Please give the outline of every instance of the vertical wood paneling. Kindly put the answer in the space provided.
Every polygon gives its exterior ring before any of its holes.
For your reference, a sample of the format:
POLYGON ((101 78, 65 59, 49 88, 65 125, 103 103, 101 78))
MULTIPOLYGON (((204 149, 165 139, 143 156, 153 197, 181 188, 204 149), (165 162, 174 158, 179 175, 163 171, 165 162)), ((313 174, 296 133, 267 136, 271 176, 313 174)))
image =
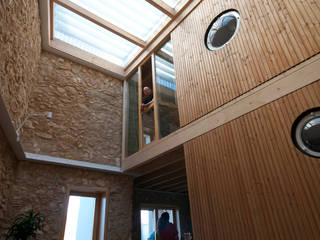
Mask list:
POLYGON ((320 106, 320 80, 310 85, 305 87, 222 126, 185 144, 184 144, 190 203, 194 234, 194 238, 199 240, 226 239, 278 239, 299 240, 304 239, 313 240, 320 239, 320 159, 308 157, 297 150, 291 141, 291 128, 294 121, 300 114, 308 109, 320 106))
POLYGON ((239 1, 233 0, 221 1, 204 0, 173 32, 171 37, 174 49, 174 58, 176 74, 177 94, 181 127, 224 104, 295 65, 318 53, 320 49, 320 1, 312 0, 264 0, 260 1, 250 0, 239 1), (208 51, 204 44, 204 37, 206 29, 214 17, 223 11, 231 8, 239 10, 241 17, 241 24, 237 36, 225 47, 217 51, 208 51))

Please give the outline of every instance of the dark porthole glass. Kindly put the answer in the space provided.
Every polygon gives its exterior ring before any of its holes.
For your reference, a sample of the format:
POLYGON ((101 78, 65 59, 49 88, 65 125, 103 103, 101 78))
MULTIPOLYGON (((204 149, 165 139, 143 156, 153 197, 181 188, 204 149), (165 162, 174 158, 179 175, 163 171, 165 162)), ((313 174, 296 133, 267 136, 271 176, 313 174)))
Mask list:
POLYGON ((315 108, 308 111, 299 116, 293 125, 292 132, 293 141, 296 147, 302 152, 308 155, 313 157, 320 158, 320 108, 315 108))
POLYGON ((239 28, 240 20, 240 16, 238 12, 234 10, 229 10, 222 13, 215 18, 211 23, 206 31, 205 40, 206 47, 210 50, 217 50, 223 47, 227 44, 233 39, 239 28))

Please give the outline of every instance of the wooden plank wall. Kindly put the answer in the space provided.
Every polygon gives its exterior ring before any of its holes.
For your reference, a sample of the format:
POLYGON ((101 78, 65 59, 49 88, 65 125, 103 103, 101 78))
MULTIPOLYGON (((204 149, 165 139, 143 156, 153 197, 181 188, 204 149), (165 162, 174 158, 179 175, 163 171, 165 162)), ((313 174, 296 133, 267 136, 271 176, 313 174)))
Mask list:
POLYGON ((320 106, 320 79, 317 82, 243 116, 189 142, 184 145, 194 236, 196 240, 242 239, 246 240, 255 239, 278 239, 299 240, 304 239, 313 240, 320 239, 320 159, 312 158, 300 153, 294 146, 291 139, 291 130, 292 124, 297 117, 307 109, 320 106))
POLYGON ((171 36, 173 45, 177 87, 177 94, 181 126, 185 125, 222 105, 306 59, 320 52, 320 0, 204 0, 173 32, 171 36), (204 36, 207 28, 213 18, 223 11, 231 8, 239 10, 241 17, 241 24, 237 36, 224 48, 218 51, 208 51, 204 44, 204 36))

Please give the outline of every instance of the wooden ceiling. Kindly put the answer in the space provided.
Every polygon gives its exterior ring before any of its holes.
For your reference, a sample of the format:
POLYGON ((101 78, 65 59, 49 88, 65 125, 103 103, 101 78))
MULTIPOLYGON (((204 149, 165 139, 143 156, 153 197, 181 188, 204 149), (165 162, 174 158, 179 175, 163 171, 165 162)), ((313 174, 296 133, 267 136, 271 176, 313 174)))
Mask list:
POLYGON ((185 163, 183 146, 179 146, 179 147, 158 157, 154 159, 150 162, 144 165, 142 165, 134 169, 130 170, 130 173, 135 175, 136 177, 134 181, 134 187, 138 189, 143 189, 159 191, 166 192, 183 193, 187 194, 188 190, 187 185, 187 181, 185 163))

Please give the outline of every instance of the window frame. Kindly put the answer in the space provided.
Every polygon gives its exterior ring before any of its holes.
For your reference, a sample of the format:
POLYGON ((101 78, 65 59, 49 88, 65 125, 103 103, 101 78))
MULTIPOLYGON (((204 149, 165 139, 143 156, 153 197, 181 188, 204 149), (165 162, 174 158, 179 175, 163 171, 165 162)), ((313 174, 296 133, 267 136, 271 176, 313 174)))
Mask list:
POLYGON ((312 150, 306 146, 302 138, 301 134, 304 127, 310 120, 320 118, 320 107, 316 107, 307 110, 299 115, 295 121, 293 123, 291 130, 291 135, 292 141, 295 147, 302 153, 310 157, 318 159, 320 158, 320 152, 312 150))
POLYGON ((66 195, 64 203, 64 212, 62 226, 60 236, 60 240, 64 240, 65 229, 66 227, 67 216, 69 201, 70 196, 74 196, 93 197, 96 199, 95 204, 94 222, 93 229, 93 235, 92 240, 106 240, 108 233, 108 225, 109 227, 108 220, 109 216, 108 215, 110 196, 109 189, 105 188, 89 187, 67 186, 66 195), (105 211, 102 211, 102 199, 105 198, 106 203, 105 207, 105 211), (104 215, 104 226, 102 226, 100 220, 103 213, 104 215), (101 232, 101 227, 103 227, 103 236, 98 236, 101 232))
MULTIPOLYGON (((137 95, 138 99, 138 116, 138 149, 136 153, 142 150, 146 147, 155 144, 164 137, 160 137, 159 103, 162 103, 159 90, 157 85, 157 79, 156 56, 173 63, 173 56, 170 56, 160 50, 171 39, 171 35, 168 35, 163 41, 161 45, 152 52, 149 58, 148 58, 140 64, 135 72, 124 82, 123 87, 123 96, 122 137, 122 160, 134 154, 127 155, 128 121, 128 111, 129 107, 128 94, 129 82, 132 76, 136 74, 138 75, 138 91, 137 95), (151 69, 153 97, 153 102, 147 109, 144 113, 141 112, 141 104, 143 99, 142 92, 143 83, 142 74, 142 69, 145 64, 150 61, 151 63, 151 69), (151 110, 153 109, 154 113, 153 112, 154 125, 154 139, 147 144, 144 144, 143 139, 144 132, 143 131, 143 114, 151 110)), ((178 108, 178 106, 169 105, 169 107, 173 108, 178 108)), ((166 136, 165 137, 169 136, 179 129, 177 129, 166 136)))
POLYGON ((179 207, 174 205, 156 204, 146 204, 142 203, 141 205, 140 203, 139 214, 139 239, 141 240, 141 226, 142 228, 141 221, 141 210, 144 210, 155 211, 156 228, 157 226, 157 222, 159 218, 158 211, 162 209, 168 210, 172 210, 173 214, 173 220, 172 225, 173 223, 176 227, 178 232, 179 238, 180 239, 181 239, 181 235, 180 216, 180 209, 179 207))

